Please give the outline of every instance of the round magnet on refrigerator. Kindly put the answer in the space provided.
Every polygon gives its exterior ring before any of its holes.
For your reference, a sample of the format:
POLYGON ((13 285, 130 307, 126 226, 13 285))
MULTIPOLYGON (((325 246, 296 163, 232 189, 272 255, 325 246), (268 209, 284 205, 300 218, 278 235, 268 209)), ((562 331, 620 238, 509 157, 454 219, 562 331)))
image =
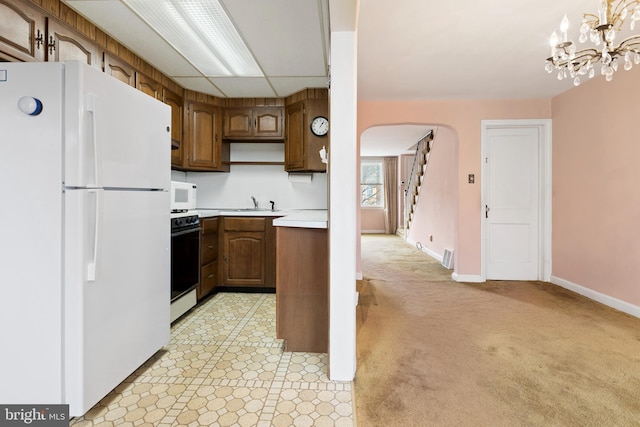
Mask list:
POLYGON ((18 104, 18 108, 26 114, 33 116, 39 115, 42 112, 43 108, 42 102, 38 99, 33 97, 28 96, 24 96, 19 99, 18 104))

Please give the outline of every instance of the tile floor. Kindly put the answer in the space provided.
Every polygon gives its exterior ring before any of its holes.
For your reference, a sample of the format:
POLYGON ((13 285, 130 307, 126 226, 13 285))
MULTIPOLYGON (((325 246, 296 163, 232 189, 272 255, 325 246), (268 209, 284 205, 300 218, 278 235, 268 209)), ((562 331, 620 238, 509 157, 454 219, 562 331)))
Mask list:
POLYGON ((77 427, 94 426, 277 426, 355 426, 351 383, 330 382, 326 374, 326 354, 283 352, 283 341, 275 338, 275 294, 218 293, 172 325, 170 344, 154 356, 81 418, 73 419, 70 424, 77 427))

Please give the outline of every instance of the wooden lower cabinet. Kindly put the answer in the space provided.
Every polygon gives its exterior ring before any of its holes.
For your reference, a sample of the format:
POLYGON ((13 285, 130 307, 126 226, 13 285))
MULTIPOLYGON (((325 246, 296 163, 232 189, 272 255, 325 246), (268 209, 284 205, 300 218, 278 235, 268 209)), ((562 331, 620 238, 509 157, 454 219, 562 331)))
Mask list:
POLYGON ((275 287, 275 235, 271 217, 225 217, 223 221, 222 250, 222 285, 233 287, 258 287, 271 288, 275 287))
POLYGON ((200 221, 201 228, 200 251, 200 264, 201 268, 200 275, 200 281, 197 290, 197 299, 200 300, 205 297, 215 289, 219 282, 218 264, 219 230, 220 218, 216 217, 212 218, 202 218, 200 221))
POLYGON ((326 229, 317 229, 282 227, 276 227, 277 244, 276 259, 276 336, 285 340, 285 351, 328 353, 329 317, 328 258, 328 238, 326 229))

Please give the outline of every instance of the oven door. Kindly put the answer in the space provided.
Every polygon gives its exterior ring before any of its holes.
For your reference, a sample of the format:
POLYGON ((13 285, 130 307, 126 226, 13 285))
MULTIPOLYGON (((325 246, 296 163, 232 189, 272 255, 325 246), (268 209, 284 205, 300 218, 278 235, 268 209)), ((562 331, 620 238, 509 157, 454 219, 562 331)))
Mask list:
POLYGON ((200 244, 200 227, 198 226, 171 232, 171 302, 194 289, 199 284, 200 260, 199 252, 200 244))

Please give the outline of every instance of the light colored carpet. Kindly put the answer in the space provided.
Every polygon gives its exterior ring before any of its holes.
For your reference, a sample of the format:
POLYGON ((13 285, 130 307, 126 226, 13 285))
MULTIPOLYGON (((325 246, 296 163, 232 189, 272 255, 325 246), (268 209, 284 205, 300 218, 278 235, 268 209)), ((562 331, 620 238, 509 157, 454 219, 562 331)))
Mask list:
POLYGON ((496 281, 479 284, 456 283, 450 279, 451 271, 395 236, 367 235, 362 237, 363 281, 358 282, 360 301, 357 311, 357 370, 355 384, 356 409, 358 426, 640 426, 640 320, 548 283, 496 281))

